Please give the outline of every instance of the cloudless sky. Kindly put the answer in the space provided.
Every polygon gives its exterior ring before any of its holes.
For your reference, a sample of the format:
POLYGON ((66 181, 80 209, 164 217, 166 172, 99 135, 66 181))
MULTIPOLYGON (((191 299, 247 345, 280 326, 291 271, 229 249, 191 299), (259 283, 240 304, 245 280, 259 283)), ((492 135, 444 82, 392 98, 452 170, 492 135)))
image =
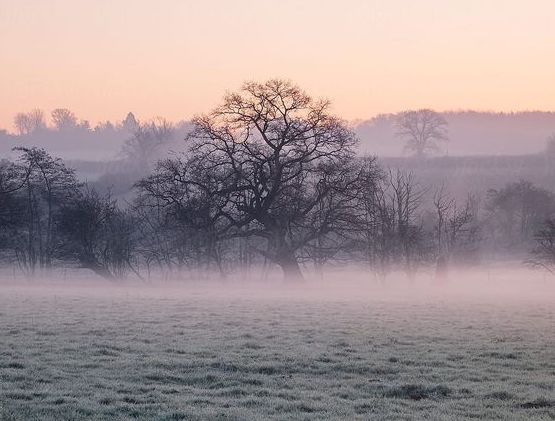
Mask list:
POLYGON ((367 118, 379 113, 414 108, 500 110, 555 110, 555 0, 183 0, 0 0, 0 128, 12 129, 14 113, 38 107, 48 112, 57 107, 69 107, 80 117, 92 121, 121 119, 131 110, 141 119, 161 115, 176 121, 209 110, 218 103, 226 90, 235 90, 246 80, 263 80, 273 77, 290 78, 312 94, 332 99, 335 112, 348 119, 367 118))

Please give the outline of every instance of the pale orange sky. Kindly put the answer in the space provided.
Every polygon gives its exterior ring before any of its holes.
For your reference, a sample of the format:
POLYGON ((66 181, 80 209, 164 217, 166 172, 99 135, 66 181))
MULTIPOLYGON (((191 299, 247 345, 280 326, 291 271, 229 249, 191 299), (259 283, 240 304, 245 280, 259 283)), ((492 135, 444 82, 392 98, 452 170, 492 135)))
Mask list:
POLYGON ((122 119, 129 110, 141 119, 161 115, 176 121, 209 110, 219 102, 225 91, 238 88, 242 81, 280 77, 293 80, 314 95, 332 99, 335 112, 348 119, 367 118, 379 113, 419 107, 440 109, 519 110, 555 110, 555 0, 296 0, 0 0, 0 128, 12 129, 14 113, 40 107, 48 113, 55 107, 69 107, 80 117, 92 121, 122 119))

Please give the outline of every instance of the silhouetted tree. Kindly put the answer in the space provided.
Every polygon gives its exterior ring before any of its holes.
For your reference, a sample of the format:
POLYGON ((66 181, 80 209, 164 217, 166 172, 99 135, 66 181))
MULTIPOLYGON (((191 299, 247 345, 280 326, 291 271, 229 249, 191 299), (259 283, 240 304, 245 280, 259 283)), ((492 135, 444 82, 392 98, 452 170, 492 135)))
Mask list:
POLYGON ((134 133, 139 127, 139 124, 134 115, 132 112, 129 112, 126 117, 123 121, 122 124, 122 128, 130 133, 134 133))
POLYGON ((319 230, 313 233, 314 238, 306 242, 306 246, 299 248, 299 256, 302 260, 307 258, 313 262, 316 273, 323 278, 325 264, 332 260, 336 263, 349 259, 356 248, 356 240, 352 234, 360 229, 359 221, 360 213, 359 202, 361 193, 358 188, 373 176, 372 171, 377 171, 377 167, 367 162, 356 160, 345 161, 343 166, 339 167, 334 166, 330 168, 329 178, 319 186, 315 186, 317 191, 324 193, 311 211, 310 219, 305 222, 305 226, 314 227, 319 230))
POLYGON ((26 174, 22 173, 18 167, 5 159, 0 162, 0 250, 7 249, 13 242, 13 238, 17 236, 16 232, 22 228, 23 219, 21 217, 24 212, 24 201, 21 195, 19 194, 26 181, 26 174))
POLYGON ((191 144, 188 159, 178 158, 171 160, 159 167, 155 174, 138 185, 144 192, 183 210, 183 215, 191 220, 209 218, 217 239, 256 236, 266 240, 266 248, 257 250, 282 268, 286 278, 302 278, 297 253, 320 237, 334 231, 348 205, 343 195, 350 192, 350 185, 354 183, 352 171, 354 135, 341 120, 329 114, 327 101, 315 101, 293 84, 278 79, 263 83, 246 83, 240 92, 228 94, 224 99, 224 103, 209 114, 193 119, 194 129, 188 137, 191 144), (166 192, 172 189, 185 192, 192 197, 182 203, 166 192), (168 178, 168 169, 175 174, 168 178))
POLYGON ((522 180, 521 181, 507 184, 504 188, 497 190, 490 190, 488 194, 489 226, 492 235, 506 247, 514 248, 523 245, 527 245, 544 222, 552 216, 555 211, 555 199, 552 193, 544 189, 535 186, 530 182, 522 180))
POLYGON ((139 223, 143 236, 143 244, 149 244, 142 250, 167 268, 180 270, 187 266, 204 265, 207 270, 213 263, 221 270, 221 257, 219 251, 219 237, 230 226, 223 223, 222 217, 230 195, 217 194, 221 175, 216 170, 203 166, 197 161, 174 158, 159 162, 153 174, 136 184, 139 194, 134 206, 136 214, 140 216, 139 223))
POLYGON ((424 191, 415 180, 412 174, 400 170, 384 172, 376 165, 374 161, 370 159, 365 166, 364 176, 360 177, 359 215, 357 224, 358 240, 364 259, 382 280, 395 268, 402 269, 411 280, 428 251, 424 243, 425 237, 421 221, 420 209, 423 199, 424 191))
POLYGON ((359 215, 357 228, 363 259, 380 278, 384 279, 391 270, 395 258, 396 242, 396 234, 395 211, 388 195, 388 175, 379 168, 374 158, 363 158, 361 167, 362 171, 358 186, 359 196, 359 215))
POLYGON ((396 131, 396 135, 406 142, 405 149, 413 153, 418 157, 423 157, 429 152, 435 152, 439 151, 439 142, 447 141, 447 121, 438 113, 432 110, 426 109, 412 111, 406 111, 398 114, 395 123, 396 131))
POLYGON ((19 135, 27 135, 32 133, 38 130, 46 128, 43 111, 39 109, 34 109, 27 113, 18 113, 13 120, 19 135))
POLYGON ((391 195, 392 209, 396 218, 396 233, 398 240, 403 263, 404 270, 410 280, 416 275, 418 266, 421 262, 425 253, 423 229, 418 215, 425 191, 415 180, 413 174, 397 170, 394 174, 390 170, 389 183, 391 187, 391 195))
POLYGON ((531 256, 525 263, 533 267, 544 269, 553 274, 555 273, 555 219, 548 219, 541 228, 535 235, 535 246, 531 252, 531 256))
POLYGON ((68 109, 62 108, 56 108, 51 113, 51 118, 54 125, 57 130, 61 131, 66 130, 73 129, 77 127, 77 118, 73 112, 68 109))
POLYGON ((20 200, 24 200, 19 217, 22 225, 11 239, 11 247, 15 254, 19 266, 30 276, 34 275, 37 268, 46 269, 51 267, 57 245, 57 230, 56 217, 61 207, 70 200, 76 194, 79 184, 73 171, 65 166, 61 159, 51 157, 44 149, 19 147, 13 149, 21 154, 14 168, 17 176, 18 193, 20 200))
POLYGON ((60 229, 64 240, 61 255, 65 258, 75 258, 82 267, 90 270, 107 279, 122 279, 131 269, 140 277, 133 264, 135 242, 134 241, 134 223, 128 214, 117 207, 116 203, 109 194, 102 196, 95 191, 87 188, 83 191, 62 210, 60 217, 60 229))
POLYGON ((157 118, 149 122, 138 124, 131 137, 124 143, 122 151, 124 156, 138 168, 143 171, 151 168, 152 164, 161 158, 161 154, 163 147, 171 141, 175 133, 175 129, 172 123, 162 118, 157 118))
POLYGON ((553 134, 547 138, 546 143, 546 151, 547 155, 551 157, 555 157, 555 134, 553 134))
POLYGON ((469 258, 471 254, 475 253, 479 240, 478 234, 479 228, 477 221, 477 207, 475 198, 471 195, 468 196, 463 206, 459 206, 456 200, 446 192, 443 186, 434 193, 433 202, 435 214, 435 221, 434 234, 436 245, 436 275, 441 280, 445 280, 450 262, 454 259, 460 259, 469 258))

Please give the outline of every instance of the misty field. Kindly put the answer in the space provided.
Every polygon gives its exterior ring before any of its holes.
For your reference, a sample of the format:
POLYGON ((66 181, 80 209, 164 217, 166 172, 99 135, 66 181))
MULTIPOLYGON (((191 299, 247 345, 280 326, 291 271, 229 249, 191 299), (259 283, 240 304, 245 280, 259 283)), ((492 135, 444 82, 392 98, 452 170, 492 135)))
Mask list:
POLYGON ((318 287, 294 287, 254 294, 249 286, 234 288, 215 285, 213 289, 188 289, 122 288, 2 287, 0 298, 0 420, 138 419, 163 420, 228 419, 390 419, 504 419, 555 419, 555 310, 553 289, 528 297, 511 296, 500 298, 437 293, 379 294, 369 289, 347 294, 340 286, 323 295, 318 287))

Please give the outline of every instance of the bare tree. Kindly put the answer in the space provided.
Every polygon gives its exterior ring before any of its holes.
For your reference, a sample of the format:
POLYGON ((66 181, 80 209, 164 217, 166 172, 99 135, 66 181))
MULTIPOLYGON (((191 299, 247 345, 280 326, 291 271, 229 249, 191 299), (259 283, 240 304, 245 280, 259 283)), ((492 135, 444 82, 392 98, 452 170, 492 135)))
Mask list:
POLYGON ((423 246, 423 230, 421 225, 418 220, 418 215, 425 191, 415 180, 413 174, 398 170, 393 174, 390 170, 389 179, 389 183, 391 187, 391 197, 392 209, 396 217, 396 235, 397 235, 405 272, 410 280, 416 275, 417 269, 425 249, 423 246))
POLYGON ((13 244, 13 238, 18 236, 14 232, 16 232, 22 229, 23 222, 21 216, 24 212, 24 206, 25 202, 19 193, 25 184, 28 175, 22 172, 20 168, 9 161, 3 160, 0 163, 0 251, 8 248, 10 244, 13 244))
POLYGON ((163 201, 148 194, 140 194, 133 203, 132 211, 135 218, 138 241, 137 251, 141 258, 149 278, 154 267, 163 270, 162 275, 170 276, 175 271, 180 272, 187 263, 188 250, 184 246, 190 237, 188 231, 181 229, 179 222, 173 217, 165 206, 163 201))
POLYGON ((541 229, 535 234, 535 246, 531 252, 531 257, 524 262, 532 267, 544 269, 553 274, 555 274, 555 219, 548 219, 543 225, 541 229))
POLYGON ((60 230, 64 238, 64 242, 61 253, 63 257, 76 259, 82 266, 107 279, 121 279, 131 270, 141 277, 133 265, 134 249, 134 223, 127 213, 119 209, 109 193, 103 197, 93 190, 86 189, 75 199, 63 208, 60 218, 60 230))
POLYGON ((28 170, 21 173, 21 169, 22 168, 7 160, 0 160, 0 197, 14 193, 23 188, 24 184, 26 183, 29 176, 30 171, 28 170))
POLYGON ((14 118, 14 124, 17 130, 17 133, 21 136, 26 135, 32 132, 33 130, 30 119, 26 113, 18 113, 14 118))
POLYGON ((555 212, 555 196, 550 192, 534 185, 528 181, 522 180, 518 182, 509 183, 499 190, 489 190, 487 208, 489 212, 489 226, 492 233, 492 240, 506 247, 514 248, 521 246, 528 247, 534 235, 539 229, 545 220, 550 219, 555 212))
POLYGON ((174 268, 179 270, 199 264, 203 265, 205 270, 210 269, 214 264, 222 273, 221 256, 219 249, 219 237, 231 227, 222 218, 230 196, 217 191, 223 177, 219 171, 205 167, 197 161, 175 158, 164 160, 158 163, 154 174, 136 183, 139 194, 134 206, 135 212, 139 217, 142 234, 143 253, 148 260, 153 259, 170 270, 174 268))
POLYGON ((375 158, 362 158, 362 172, 359 181, 359 217, 357 223, 357 228, 363 259, 376 274, 383 280, 390 271, 394 259, 396 239, 395 232, 395 214, 387 192, 389 186, 387 176, 378 166, 375 158))
POLYGON ((364 172, 364 176, 360 177, 359 213, 357 227, 359 243, 362 247, 364 259, 382 280, 395 268, 402 269, 411 280, 414 276, 419 266, 427 252, 424 242, 425 237, 421 221, 420 209, 425 191, 416 182, 412 174, 400 170, 384 172, 371 160, 367 161, 364 172))
POLYGON ((57 130, 61 131, 64 130, 72 129, 77 127, 77 118, 73 112, 68 109, 62 108, 56 108, 51 113, 51 118, 53 123, 57 130))
POLYGON ((553 134, 549 136, 546 141, 546 151, 548 156, 551 157, 555 157, 555 134, 553 134))
MULTIPOLYGON (((122 153, 129 160, 138 168, 142 170, 147 170, 151 168, 153 163, 160 159, 163 146, 168 144, 173 138, 175 131, 173 124, 162 118, 156 118, 148 122, 137 124, 136 128, 133 133, 132 137, 127 140, 123 146, 122 153)), ((128 114, 129 125, 132 126, 132 119, 128 114)))
POLYGON ((57 216, 61 207, 75 194, 79 185, 73 171, 65 166, 60 159, 52 157, 42 149, 36 148, 24 148, 20 147, 13 149, 21 153, 17 163, 12 167, 16 177, 12 181, 11 193, 17 193, 18 204, 18 229, 14 231, 10 239, 10 246, 14 253, 19 267, 29 276, 33 276, 38 268, 47 269, 51 267, 57 246, 57 216))
POLYGON ((257 251, 282 268, 286 278, 295 279, 303 278, 297 257, 299 252, 320 237, 337 229, 349 206, 344 194, 351 191, 355 137, 342 121, 328 113, 328 101, 315 101, 293 84, 280 80, 271 80, 264 83, 246 83, 240 92, 227 94, 222 105, 209 114, 193 119, 194 129, 188 137, 191 147, 186 162, 177 157, 165 164, 152 176, 139 185, 146 192, 182 210, 182 216, 194 221, 195 214, 210 218, 210 224, 218 240, 241 237, 258 237, 266 241, 266 247, 257 251), (187 200, 177 201, 174 194, 166 194, 168 187, 185 192, 190 196, 187 200), (171 178, 166 177, 168 168, 175 173, 171 178))
POLYGON ((477 206, 475 197, 471 195, 468 196, 463 206, 461 208, 455 199, 448 194, 443 186, 434 193, 433 202, 436 219, 434 233, 436 241, 436 277, 440 280, 446 280, 449 264, 452 259, 467 257, 475 252, 479 239, 478 235, 479 229, 477 222, 477 206))
POLYGON ((27 113, 18 113, 13 120, 19 135, 27 135, 46 127, 43 110, 38 109, 34 109, 27 113))
POLYGON ((447 130, 447 121, 438 113, 432 110, 425 109, 401 112, 397 116, 395 124, 397 136, 405 141, 405 150, 412 152, 417 157, 423 157, 429 152, 436 152, 440 150, 439 143, 448 141, 447 130))
MULTIPOLYGON (((360 229, 360 190, 360 186, 374 177, 378 176, 372 172, 377 172, 378 168, 373 159, 365 161, 353 160, 345 163, 343 168, 331 168, 335 174, 326 182, 328 191, 320 199, 311 213, 310 219, 305 222, 306 226, 319 227, 319 231, 313 240, 307 242, 305 246, 299 249, 299 260, 309 260, 313 262, 316 273, 322 278, 324 274, 324 265, 332 261, 337 264, 349 260, 356 247, 356 240, 353 234, 360 229)), ((322 186, 316 186, 317 190, 325 186, 322 182, 322 186)))

